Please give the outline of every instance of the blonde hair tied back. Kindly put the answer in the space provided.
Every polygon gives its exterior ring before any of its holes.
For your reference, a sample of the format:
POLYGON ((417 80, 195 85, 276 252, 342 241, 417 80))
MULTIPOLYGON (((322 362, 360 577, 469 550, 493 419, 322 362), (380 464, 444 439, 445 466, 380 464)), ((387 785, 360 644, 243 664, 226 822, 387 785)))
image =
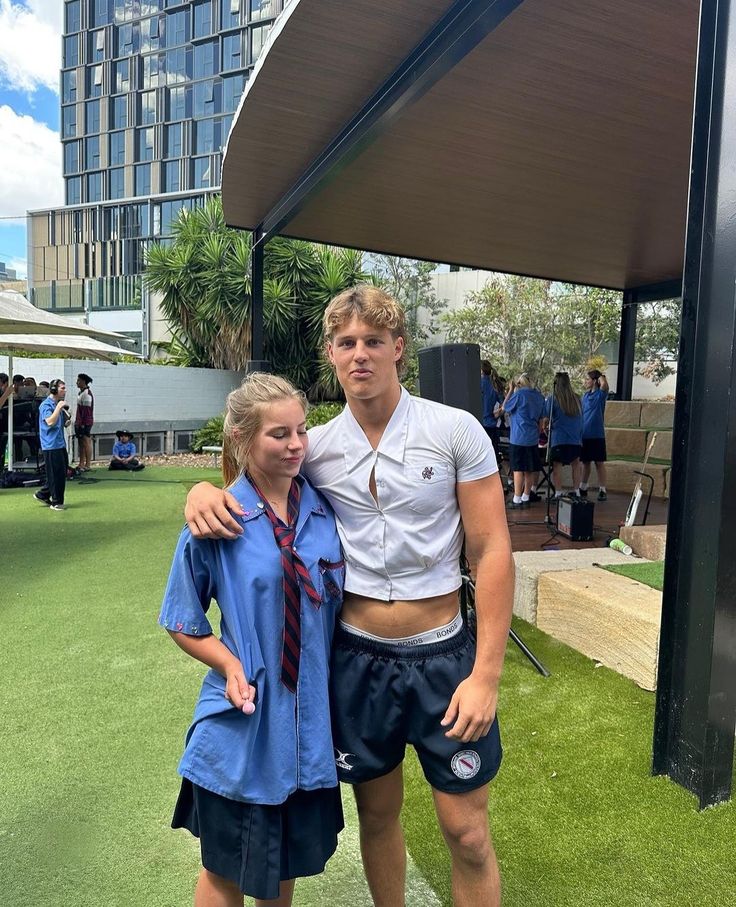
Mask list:
POLYGON ((222 469, 224 484, 227 488, 244 472, 249 468, 249 452, 255 438, 262 425, 264 410, 270 405, 284 400, 293 399, 298 400, 306 416, 308 407, 306 396, 286 379, 269 373, 254 372, 246 376, 239 387, 230 392, 226 400, 223 435, 222 469))

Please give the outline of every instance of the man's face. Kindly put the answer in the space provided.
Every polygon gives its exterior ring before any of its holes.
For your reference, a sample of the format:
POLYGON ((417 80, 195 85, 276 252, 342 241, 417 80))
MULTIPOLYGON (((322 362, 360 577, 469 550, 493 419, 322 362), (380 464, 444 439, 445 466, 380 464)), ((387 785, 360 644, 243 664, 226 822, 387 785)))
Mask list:
POLYGON ((388 329, 380 329, 366 323, 356 316, 336 330, 331 341, 327 345, 327 351, 330 361, 335 367, 338 380, 347 396, 359 399, 370 399, 386 392, 398 384, 396 365, 402 354, 404 347, 403 338, 394 339, 388 329))
POLYGON ((66 391, 66 384, 62 383, 58 385, 57 395, 56 393, 57 399, 61 400, 65 399, 66 391))

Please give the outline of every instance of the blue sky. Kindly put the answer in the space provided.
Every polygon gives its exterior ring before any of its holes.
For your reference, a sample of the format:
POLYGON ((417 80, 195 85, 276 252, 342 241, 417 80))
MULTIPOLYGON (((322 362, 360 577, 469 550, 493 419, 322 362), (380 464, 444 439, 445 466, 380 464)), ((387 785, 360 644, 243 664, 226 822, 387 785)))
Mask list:
POLYGON ((0 259, 24 276, 27 253, 24 216, 26 211, 60 204, 63 199, 63 183, 61 173, 61 145, 59 139, 59 106, 58 87, 61 56, 61 22, 64 0, 0 0, 0 135, 4 136, 0 148, 0 171, 3 175, 0 185, 0 259))

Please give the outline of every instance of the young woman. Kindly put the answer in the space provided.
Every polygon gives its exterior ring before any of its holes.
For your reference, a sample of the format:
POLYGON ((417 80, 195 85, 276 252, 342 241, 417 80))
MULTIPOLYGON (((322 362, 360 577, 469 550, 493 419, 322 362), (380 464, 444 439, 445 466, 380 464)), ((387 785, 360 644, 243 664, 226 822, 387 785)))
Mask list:
POLYGON ((514 478, 514 496, 508 507, 514 509, 530 506, 530 498, 533 485, 540 468, 538 443, 540 432, 539 424, 544 414, 545 399, 527 374, 522 374, 509 384, 506 398, 502 406, 503 411, 509 414, 511 422, 510 447, 509 446, 510 463, 514 478))
POLYGON ((330 727, 328 696, 328 661, 336 614, 342 602, 344 567, 332 509, 299 473, 307 446, 305 397, 285 380, 272 375, 252 374, 228 396, 224 426, 223 469, 225 483, 242 508, 243 534, 233 541, 198 540, 185 528, 177 546, 159 621, 185 653, 209 665, 179 768, 183 781, 171 826, 184 827, 200 838, 203 867, 195 890, 195 907, 242 907, 244 894, 278 907, 291 905, 295 877, 319 874, 334 851, 343 820, 330 727), (206 613, 213 598, 221 611, 221 639, 214 637, 206 613))
POLYGON ((489 360, 483 359, 481 363, 481 380, 482 423, 493 445, 499 465, 501 461, 500 446, 500 425, 502 420, 499 411, 505 395, 503 382, 489 360))
POLYGON ((78 446, 78 459, 80 471, 85 472, 91 468, 92 450, 91 430, 94 423, 94 399, 91 389, 92 378, 84 373, 80 373, 77 378, 76 384, 79 392, 75 417, 74 431, 78 446))
POLYGON ((582 454, 582 479, 580 490, 582 496, 587 497, 588 482, 591 470, 591 463, 595 462, 599 486, 598 501, 607 501, 606 480, 606 464, 607 457, 604 420, 605 407, 609 389, 609 385, 605 376, 599 370, 592 370, 587 373, 585 380, 585 392, 582 397, 583 429, 582 454))
POLYGON ((580 477, 580 457, 582 446, 583 419, 581 401, 572 389, 568 373, 559 371, 555 376, 553 391, 546 403, 546 416, 551 423, 550 454, 553 470, 553 481, 555 488, 555 496, 559 498, 562 494, 562 465, 572 465, 572 487, 577 494, 580 477))

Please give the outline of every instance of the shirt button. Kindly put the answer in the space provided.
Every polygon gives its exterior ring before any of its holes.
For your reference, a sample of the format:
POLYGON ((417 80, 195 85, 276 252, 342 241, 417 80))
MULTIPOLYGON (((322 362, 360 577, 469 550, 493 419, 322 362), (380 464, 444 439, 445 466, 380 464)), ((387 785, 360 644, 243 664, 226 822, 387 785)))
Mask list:
POLYGON ((264 504, 262 502, 258 502, 258 504, 257 506, 262 509, 263 507, 264 509, 264 504))

